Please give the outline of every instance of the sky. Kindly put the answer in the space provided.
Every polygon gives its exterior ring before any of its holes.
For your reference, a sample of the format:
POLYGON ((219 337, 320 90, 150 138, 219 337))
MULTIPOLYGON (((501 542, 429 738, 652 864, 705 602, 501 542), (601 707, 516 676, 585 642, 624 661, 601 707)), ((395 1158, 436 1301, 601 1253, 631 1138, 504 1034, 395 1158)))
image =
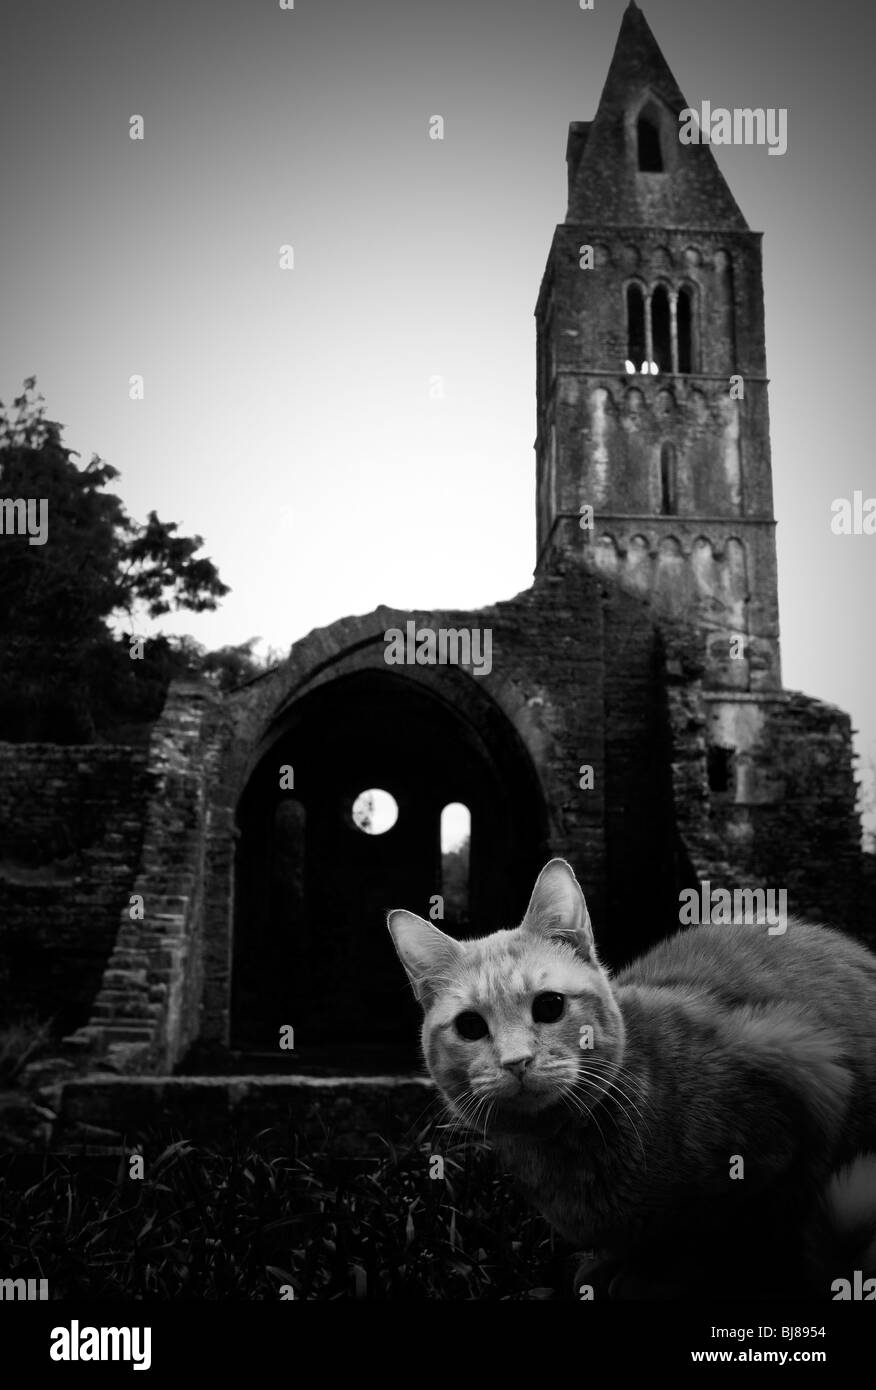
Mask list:
MULTIPOLYGON (((534 565, 535 301, 554 227, 565 216, 567 123, 593 117, 627 0, 597 0, 591 12, 568 0, 303 0, 286 11, 274 0, 4 0, 4 81, 0 90, 0 398, 8 403, 31 373, 83 463, 95 452, 121 471, 115 489, 138 520, 150 510, 200 536, 232 591, 215 614, 171 616, 160 625, 214 647, 256 636, 282 652, 312 628, 385 604, 402 608, 477 608, 527 589, 534 565), (445 118, 444 141, 428 138, 433 114, 445 118), (131 375, 144 377, 143 400, 129 399, 131 375), (131 116, 143 116, 144 140, 129 139, 131 116), (281 247, 293 247, 294 269, 281 269, 281 247)), ((691 105, 787 107, 788 153, 771 158, 763 147, 713 149, 750 227, 762 231, 784 683, 849 710, 864 752, 876 757, 874 594, 876 537, 832 534, 831 501, 876 491, 869 418, 874 310, 871 99, 876 13, 858 0, 645 0, 642 9, 691 105)))

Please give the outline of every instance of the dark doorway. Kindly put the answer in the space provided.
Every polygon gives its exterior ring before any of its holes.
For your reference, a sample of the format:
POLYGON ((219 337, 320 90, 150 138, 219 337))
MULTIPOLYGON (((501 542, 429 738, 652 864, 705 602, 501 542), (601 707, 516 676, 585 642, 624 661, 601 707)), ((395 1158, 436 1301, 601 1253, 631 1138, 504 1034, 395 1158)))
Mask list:
POLYGON ((487 694, 471 689, 472 679, 449 669, 443 677, 461 698, 461 708, 421 682, 394 672, 368 671, 339 679, 301 699, 284 714, 239 803, 232 1003, 232 1047, 271 1055, 298 1070, 376 1071, 417 1065, 420 1015, 385 925, 387 910, 402 906, 432 920, 449 935, 479 935, 518 923, 544 856, 545 828, 541 798, 529 758, 512 726, 487 694), (442 904, 441 812, 451 803, 462 803, 470 812, 468 921, 458 920, 453 901, 442 904), (294 1029, 294 1051, 280 1051, 280 1029, 294 1029), (396 806, 385 815, 385 796, 396 806))

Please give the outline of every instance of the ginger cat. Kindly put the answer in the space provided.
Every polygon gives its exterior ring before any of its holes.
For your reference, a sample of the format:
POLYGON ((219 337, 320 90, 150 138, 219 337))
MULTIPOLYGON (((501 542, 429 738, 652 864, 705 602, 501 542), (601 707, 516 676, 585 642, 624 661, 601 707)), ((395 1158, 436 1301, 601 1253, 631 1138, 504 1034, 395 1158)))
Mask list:
POLYGON ((837 931, 792 920, 781 937, 757 925, 704 925, 690 928, 659 944, 612 979, 599 962, 584 896, 568 863, 555 858, 541 871, 521 927, 459 942, 407 910, 390 912, 388 926, 423 1012, 422 1043, 427 1068, 457 1120, 486 1138, 537 1209, 570 1243, 596 1253, 588 1279, 598 1294, 609 1286, 613 1297, 831 1297, 831 1281, 852 1277, 851 1260, 876 1265, 876 1164, 868 1157, 876 1148, 876 956, 837 931))

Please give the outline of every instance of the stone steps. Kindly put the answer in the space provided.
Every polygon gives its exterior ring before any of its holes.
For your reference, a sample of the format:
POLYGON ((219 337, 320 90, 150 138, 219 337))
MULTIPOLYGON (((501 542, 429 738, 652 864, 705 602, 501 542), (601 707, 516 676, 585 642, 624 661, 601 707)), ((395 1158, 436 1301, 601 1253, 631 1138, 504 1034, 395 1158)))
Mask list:
POLYGON ((170 1131, 198 1144, 223 1146, 233 1135, 253 1138, 266 1130, 274 1130, 280 1148, 287 1148, 290 1135, 297 1133, 316 1141, 331 1131, 340 1154, 363 1155, 384 1151, 377 1136, 400 1142, 413 1138, 426 1125, 426 1112, 434 1118, 436 1090, 431 1081, 411 1074, 362 1077, 249 1076, 133 1077, 95 1075, 65 1082, 62 1089, 50 1147, 54 1153, 77 1152, 95 1145, 109 1152, 128 1151, 159 1129, 164 1143, 170 1131))

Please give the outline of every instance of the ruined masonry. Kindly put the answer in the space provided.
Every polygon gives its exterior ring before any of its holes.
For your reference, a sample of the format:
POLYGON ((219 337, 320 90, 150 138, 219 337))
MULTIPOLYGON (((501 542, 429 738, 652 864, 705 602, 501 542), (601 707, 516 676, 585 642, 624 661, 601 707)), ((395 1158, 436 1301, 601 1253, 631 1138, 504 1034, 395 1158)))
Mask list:
POLYGON ((594 119, 569 127, 567 216, 555 231, 537 301, 536 573, 530 590, 484 611, 415 613, 389 608, 340 620, 297 641, 284 664, 226 697, 192 683, 173 686, 145 756, 129 748, 0 746, 0 905, 5 996, 63 1021, 59 1057, 31 1069, 57 1143, 112 1141, 162 1117, 207 1130, 231 1119, 310 1125, 327 1114, 350 1132, 409 1124, 425 1103, 415 1055, 419 1020, 384 927, 386 909, 403 904, 424 914, 441 886, 440 815, 458 801, 470 809, 469 918, 477 934, 519 921, 535 874, 551 854, 567 857, 584 885, 604 959, 616 967, 677 927, 679 891, 692 886, 787 888, 790 910, 874 938, 860 904, 872 900, 873 867, 861 852, 849 719, 839 710, 782 688, 760 239, 748 226, 706 145, 680 145, 677 114, 687 105, 640 10, 630 3, 594 119), (418 628, 492 630, 492 672, 478 678, 469 666, 387 665, 385 632, 414 620, 418 628), (351 817, 353 798, 371 786, 391 792, 399 819, 385 835, 363 835, 351 817), (294 1027, 295 1051, 279 1050, 282 1026, 294 1027), (294 769, 294 787, 280 789, 280 768, 294 769))

